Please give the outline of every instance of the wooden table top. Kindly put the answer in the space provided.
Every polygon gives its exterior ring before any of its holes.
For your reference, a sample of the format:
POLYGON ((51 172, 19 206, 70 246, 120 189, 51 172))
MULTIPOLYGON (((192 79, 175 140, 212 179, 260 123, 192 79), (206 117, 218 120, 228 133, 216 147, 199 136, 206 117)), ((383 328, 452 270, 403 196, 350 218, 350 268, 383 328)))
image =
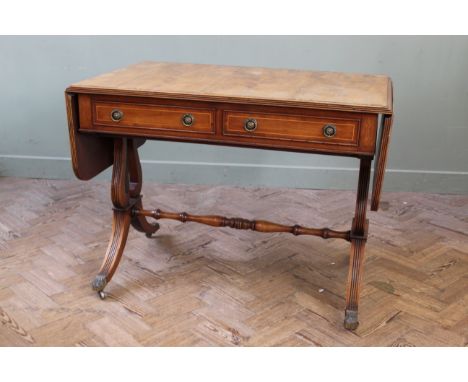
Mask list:
POLYGON ((156 98, 187 99, 203 101, 226 102, 313 108, 377 113, 392 114, 392 84, 389 77, 382 75, 376 75, 263 68, 157 62, 143 62, 73 84, 67 90, 67 92, 152 97, 156 98))

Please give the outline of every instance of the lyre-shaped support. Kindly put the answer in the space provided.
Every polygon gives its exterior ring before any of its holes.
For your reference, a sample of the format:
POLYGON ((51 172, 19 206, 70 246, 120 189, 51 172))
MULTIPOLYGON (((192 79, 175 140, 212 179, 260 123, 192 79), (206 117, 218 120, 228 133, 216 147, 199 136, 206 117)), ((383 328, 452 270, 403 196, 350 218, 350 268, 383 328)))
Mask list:
POLYGON ((113 205, 113 219, 111 236, 104 259, 99 271, 92 284, 93 289, 97 291, 102 299, 106 296, 103 291, 106 285, 111 279, 117 268, 124 250, 128 234, 130 224, 138 230, 150 235, 158 229, 159 225, 153 225, 147 222, 146 218, 142 216, 135 216, 131 213, 133 208, 142 208, 140 191, 141 193, 142 180, 140 163, 137 150, 136 143, 133 139, 121 138, 115 138, 114 143, 114 163, 112 176, 111 193, 111 197, 113 205))
POLYGON ((113 217, 112 233, 102 265, 92 285, 103 299, 105 295, 103 290, 114 274, 121 259, 126 242, 130 225, 139 231, 144 232, 149 236, 160 228, 158 224, 150 224, 147 220, 148 216, 155 219, 172 219, 184 222, 196 222, 217 227, 229 227, 239 229, 248 229, 261 232, 280 232, 291 233, 295 235, 312 235, 324 238, 338 238, 351 241, 351 248, 346 298, 345 327, 352 330, 358 327, 358 304, 364 259, 364 250, 367 237, 367 225, 366 214, 369 184, 371 158, 366 157, 360 158, 360 168, 355 217, 350 231, 337 231, 327 228, 310 228, 297 225, 288 226, 263 220, 250 220, 236 217, 232 218, 215 215, 191 215, 185 212, 179 213, 164 212, 158 209, 154 210, 145 210, 142 205, 141 198, 142 179, 141 166, 137 150, 138 142, 134 139, 114 138, 114 164, 112 177, 111 196, 114 208, 113 217))
MULTIPOLYGON (((143 208, 141 199, 142 179, 142 172, 140 160, 136 143, 134 140, 130 140, 128 146, 129 155, 128 156, 129 163, 130 187, 129 193, 131 198, 137 199, 133 208, 143 208)), ((150 224, 147 219, 143 216, 132 214, 131 224, 137 231, 144 232, 148 238, 159 229, 159 223, 150 224)))

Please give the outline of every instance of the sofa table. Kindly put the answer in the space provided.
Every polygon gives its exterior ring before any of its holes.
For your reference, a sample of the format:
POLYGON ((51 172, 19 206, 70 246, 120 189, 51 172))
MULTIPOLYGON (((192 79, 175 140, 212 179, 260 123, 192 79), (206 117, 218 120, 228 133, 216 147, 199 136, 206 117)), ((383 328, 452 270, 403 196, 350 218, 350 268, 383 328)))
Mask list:
POLYGON ((218 227, 227 227, 265 232, 287 232, 297 235, 310 235, 347 240, 351 243, 344 324, 347 329, 355 329, 358 325, 358 304, 368 226, 366 215, 372 161, 376 155, 371 202, 371 210, 378 210, 385 169, 393 113, 392 82, 387 76, 242 67, 152 62, 144 62, 71 85, 65 91, 73 171, 79 179, 89 180, 113 164, 111 195, 113 206, 112 234, 102 265, 91 287, 105 298, 104 289, 116 270, 123 252, 130 226, 150 236, 159 229, 158 223, 150 223, 148 219, 173 219, 183 222, 196 222, 218 227), (209 215, 202 216, 171 212, 144 209, 141 200, 142 174, 138 149, 147 139, 223 145, 355 157, 359 159, 360 165, 355 214, 349 231, 338 231, 327 228, 311 228, 298 225, 288 226, 267 221, 209 215))

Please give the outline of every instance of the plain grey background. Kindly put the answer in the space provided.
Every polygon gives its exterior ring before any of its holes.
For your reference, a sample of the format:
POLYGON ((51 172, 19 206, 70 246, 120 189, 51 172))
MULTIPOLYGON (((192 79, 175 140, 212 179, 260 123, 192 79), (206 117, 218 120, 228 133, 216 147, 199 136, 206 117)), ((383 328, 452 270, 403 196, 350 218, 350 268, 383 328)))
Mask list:
MULTIPOLYGON (((0 176, 11 176, 47 178, 72 178, 63 90, 71 83, 143 60, 186 62, 385 74, 391 76, 394 82, 395 118, 384 190, 468 193, 468 37, 446 36, 156 36, 2 36, 0 42, 0 176)), ((273 186, 319 188, 355 188, 357 159, 202 145, 149 141, 141 149, 145 179, 161 182, 227 184, 247 186, 273 186)), ((108 170, 100 178, 109 176, 108 170)))

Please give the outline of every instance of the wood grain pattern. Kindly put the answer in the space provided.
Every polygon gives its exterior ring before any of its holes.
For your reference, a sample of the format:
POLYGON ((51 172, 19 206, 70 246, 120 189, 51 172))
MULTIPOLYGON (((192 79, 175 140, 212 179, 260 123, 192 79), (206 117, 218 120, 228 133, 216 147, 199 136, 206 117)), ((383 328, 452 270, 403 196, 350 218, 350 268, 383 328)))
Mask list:
MULTIPOLYGON (((467 346, 468 339, 468 196, 384 192, 379 214, 370 214, 371 230, 366 246, 366 269, 361 290, 360 325, 352 334, 342 327, 349 246, 347 242, 278 233, 266 234, 165 220, 154 239, 149 240, 134 230, 129 232, 127 250, 108 290, 107 301, 102 301, 89 291, 89 282, 95 274, 107 245, 112 205, 109 200, 109 182, 68 180, 0 178, 0 346, 7 346, 413 346, 467 346)), ((165 185, 146 182, 143 188, 145 204, 200 213, 206 211, 229 216, 260 217, 293 224, 290 217, 307 225, 337 223, 337 229, 347 229, 354 213, 355 191, 245 188, 223 186, 165 185)))
POLYGON ((143 62, 70 85, 67 91, 77 93, 105 94, 205 101, 315 108, 320 109, 384 113, 392 113, 392 100, 389 96, 390 79, 386 76, 344 73, 304 71, 296 70, 193 64, 154 62, 143 62))

